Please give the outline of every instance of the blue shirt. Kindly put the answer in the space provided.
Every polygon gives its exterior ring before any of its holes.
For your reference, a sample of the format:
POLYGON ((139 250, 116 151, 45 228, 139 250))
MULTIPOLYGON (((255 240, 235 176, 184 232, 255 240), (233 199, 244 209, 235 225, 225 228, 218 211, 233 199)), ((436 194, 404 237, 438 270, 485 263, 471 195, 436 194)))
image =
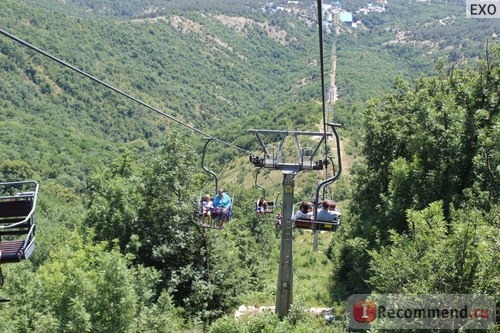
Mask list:
POLYGON ((316 220, 326 222, 333 222, 338 220, 337 215, 338 217, 338 212, 332 211, 331 210, 319 209, 317 213, 316 220))
POLYGON ((216 208, 230 208, 231 206, 231 199, 228 194, 224 193, 223 192, 223 196, 221 199, 218 193, 213 199, 213 206, 216 208))

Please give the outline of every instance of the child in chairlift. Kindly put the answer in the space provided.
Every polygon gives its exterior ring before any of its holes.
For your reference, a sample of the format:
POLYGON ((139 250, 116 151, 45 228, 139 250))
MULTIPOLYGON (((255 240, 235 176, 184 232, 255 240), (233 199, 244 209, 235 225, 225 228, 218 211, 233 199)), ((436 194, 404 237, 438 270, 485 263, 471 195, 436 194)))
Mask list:
POLYGON ((206 194, 203 199, 202 204, 202 217, 203 225, 206 226, 210 226, 211 224, 211 214, 213 207, 213 202, 209 194, 206 194))

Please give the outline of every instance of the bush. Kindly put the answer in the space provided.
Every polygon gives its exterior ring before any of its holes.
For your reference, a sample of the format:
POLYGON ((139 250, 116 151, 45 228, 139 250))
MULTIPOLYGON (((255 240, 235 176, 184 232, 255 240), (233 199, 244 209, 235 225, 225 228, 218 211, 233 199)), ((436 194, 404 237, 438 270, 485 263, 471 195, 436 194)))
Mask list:
POLYGON ((224 316, 213 323, 210 328, 209 332, 212 333, 237 333, 242 332, 242 328, 240 323, 236 320, 233 318, 229 316, 224 316))

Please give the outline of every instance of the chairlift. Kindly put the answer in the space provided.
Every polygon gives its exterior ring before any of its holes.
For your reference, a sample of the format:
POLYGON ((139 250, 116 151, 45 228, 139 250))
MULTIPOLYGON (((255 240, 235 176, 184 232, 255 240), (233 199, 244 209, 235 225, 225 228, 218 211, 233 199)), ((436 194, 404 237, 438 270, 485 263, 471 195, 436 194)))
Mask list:
MULTIPOLYGON (((327 123, 331 127, 336 139, 337 152, 338 166, 337 170, 333 169, 333 175, 319 184, 316 189, 314 202, 313 217, 312 219, 296 219, 293 224, 296 229, 306 229, 316 231, 336 231, 340 225, 341 221, 340 214, 336 214, 330 222, 317 220, 319 197, 320 192, 323 190, 323 201, 325 198, 326 188, 338 179, 342 170, 340 146, 340 140, 336 128, 342 126, 339 124, 327 123)), ((328 160, 333 164, 333 158, 329 156, 328 160)))
MULTIPOLYGON (((200 226, 205 228, 209 228, 222 229, 225 222, 230 221, 233 213, 234 198, 228 192, 224 192, 230 197, 231 204, 228 210, 218 212, 215 206, 208 210, 209 214, 208 217, 204 210, 205 194, 202 192, 199 197, 198 204, 198 213, 200 221, 200 226)), ((206 141, 203 152, 201 164, 202 168, 208 173, 214 177, 215 183, 215 188, 214 195, 210 195, 212 201, 218 193, 217 192, 219 188, 218 181, 218 177, 216 173, 210 170, 206 167, 204 162, 207 149, 208 143, 214 139, 210 137, 205 138, 206 141)))
POLYGON ((221 198, 219 197, 219 193, 218 191, 214 197, 214 207, 212 212, 212 216, 215 220, 215 224, 217 229, 223 229, 224 227, 224 223, 230 221, 232 217, 233 212, 234 198, 230 193, 224 190, 223 195, 227 195, 229 199, 229 205, 228 207, 220 208, 217 207, 217 204, 215 204, 216 199, 221 198))
MULTIPOLYGON (((19 181, 15 182, 0 182, 0 264, 7 263, 16 263, 29 258, 33 253, 35 246, 35 232, 36 228, 34 218, 39 186, 37 182, 33 181, 19 181)), ((4 280, 0 266, 0 288, 3 284, 4 280)), ((0 298, 0 302, 7 302, 11 299, 5 298, 0 298)))
POLYGON ((274 201, 270 201, 266 200, 267 196, 266 195, 266 191, 264 187, 258 184, 258 176, 261 169, 262 168, 258 168, 256 172, 255 181, 255 187, 256 187, 262 190, 262 194, 261 198, 257 199, 255 202, 255 211, 256 211, 258 215, 262 215, 269 214, 274 212, 275 203, 278 200, 274 201), (262 202, 260 201, 262 197, 266 201, 262 202), (258 214, 261 213, 263 214, 258 214))
POLYGON ((302 229, 316 231, 336 231, 340 224, 340 216, 338 215, 331 220, 333 221, 325 221, 300 219, 295 220, 293 225, 295 229, 302 229))

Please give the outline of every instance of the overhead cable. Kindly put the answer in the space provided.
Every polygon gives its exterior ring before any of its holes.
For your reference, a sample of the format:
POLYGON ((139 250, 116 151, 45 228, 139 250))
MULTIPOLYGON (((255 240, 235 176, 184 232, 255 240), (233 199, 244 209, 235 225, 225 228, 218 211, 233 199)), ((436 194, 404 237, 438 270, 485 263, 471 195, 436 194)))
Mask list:
MULTIPOLYGON (((323 39, 323 30, 322 7, 322 0, 317 0, 317 11, 319 39, 320 62, 321 80, 322 107, 323 121, 323 132, 326 134, 327 129, 325 99, 325 90, 324 67, 324 62, 323 39)), ((328 154, 328 149, 327 140, 325 140, 325 154, 328 154)))

